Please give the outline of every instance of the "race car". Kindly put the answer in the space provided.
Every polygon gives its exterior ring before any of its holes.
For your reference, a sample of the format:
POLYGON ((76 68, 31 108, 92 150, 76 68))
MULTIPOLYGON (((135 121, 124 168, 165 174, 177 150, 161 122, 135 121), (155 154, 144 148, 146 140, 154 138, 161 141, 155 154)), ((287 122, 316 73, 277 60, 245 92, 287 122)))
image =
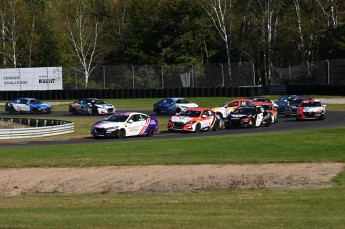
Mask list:
POLYGON ((306 99, 300 98, 296 99, 288 100, 285 108, 285 112, 284 112, 286 117, 295 116, 297 115, 297 111, 299 106, 302 102, 302 101, 306 99))
POLYGON ((279 106, 277 107, 278 113, 285 113, 285 110, 287 106, 288 102, 294 99, 299 99, 303 97, 300 95, 284 95, 279 98, 279 99, 275 101, 275 105, 276 104, 279 106))
POLYGON ((265 110, 262 106, 248 106, 246 107, 242 106, 240 107, 239 107, 228 116, 224 123, 224 127, 227 129, 234 128, 242 128, 253 127, 266 126, 266 127, 270 126, 272 122, 272 118, 270 112, 265 110))
POLYGON ((314 119, 318 119, 322 120, 326 118, 326 106, 325 104, 324 106, 320 100, 315 100, 312 99, 308 100, 303 100, 301 104, 299 105, 297 113, 296 120, 303 120, 314 119))
POLYGON ((93 98, 83 98, 76 101, 75 101, 69 105, 69 112, 75 115, 80 114, 92 114, 96 115, 103 114, 110 114, 114 113, 116 109, 112 104, 108 104, 102 100, 101 99, 93 98))
POLYGON ((174 115, 177 113, 179 113, 187 108, 194 107, 198 107, 198 104, 194 103, 191 102, 186 99, 182 98, 166 98, 159 101, 153 105, 153 112, 157 115, 174 115))
POLYGON ((38 114, 51 113, 53 109, 51 104, 47 103, 42 103, 39 99, 33 98, 18 98, 6 103, 5 106, 5 111, 9 112, 10 114, 19 113, 27 113, 38 114))
POLYGON ((233 111, 238 107, 241 106, 249 106, 252 102, 252 100, 248 99, 235 99, 237 100, 232 100, 224 104, 223 106, 217 107, 212 108, 213 111, 217 113, 218 117, 219 115, 221 119, 225 118, 233 111))
POLYGON ((220 123, 220 118, 211 109, 205 108, 188 108, 180 113, 170 118, 168 122, 168 130, 171 131, 194 132, 198 132, 211 130, 215 131, 219 129, 220 123))
POLYGON ((154 135, 158 130, 158 121, 154 118, 142 113, 134 112, 116 112, 102 121, 98 121, 92 126, 91 131, 91 135, 95 138, 105 137, 122 138, 132 136, 137 136, 144 135, 149 137, 154 135))
POLYGON ((262 106, 265 110, 266 112, 270 112, 272 121, 272 125, 274 123, 278 123, 278 113, 277 109, 272 103, 266 102, 253 102, 253 105, 258 106, 262 106))

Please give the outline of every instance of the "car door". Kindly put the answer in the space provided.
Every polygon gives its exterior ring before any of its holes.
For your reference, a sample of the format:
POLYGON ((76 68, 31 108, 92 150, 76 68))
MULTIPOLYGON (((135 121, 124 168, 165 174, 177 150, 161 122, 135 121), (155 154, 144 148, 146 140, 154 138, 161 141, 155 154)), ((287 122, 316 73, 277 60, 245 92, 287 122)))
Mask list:
POLYGON ((214 116, 212 111, 210 110, 206 110, 202 112, 201 121, 200 121, 202 128, 203 128, 211 126, 214 116))
POLYGON ((21 100, 20 111, 25 112, 30 112, 30 101, 26 99, 23 99, 21 100))
POLYGON ((131 117, 128 121, 126 135, 128 136, 132 136, 139 135, 139 134, 144 127, 146 123, 146 119, 144 118, 139 114, 135 114, 131 116, 131 117))

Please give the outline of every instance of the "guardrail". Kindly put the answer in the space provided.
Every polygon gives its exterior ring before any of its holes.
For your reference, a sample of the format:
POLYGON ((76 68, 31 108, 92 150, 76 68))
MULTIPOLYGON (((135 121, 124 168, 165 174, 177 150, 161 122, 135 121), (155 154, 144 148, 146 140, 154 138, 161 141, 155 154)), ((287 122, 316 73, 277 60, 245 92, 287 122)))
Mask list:
POLYGON ((28 126, 28 128, 1 129, 0 130, 0 139, 9 139, 30 138, 60 135, 74 132, 74 123, 68 121, 56 120, 37 119, 25 118, 1 118, 0 121, 14 123, 22 125, 28 126))

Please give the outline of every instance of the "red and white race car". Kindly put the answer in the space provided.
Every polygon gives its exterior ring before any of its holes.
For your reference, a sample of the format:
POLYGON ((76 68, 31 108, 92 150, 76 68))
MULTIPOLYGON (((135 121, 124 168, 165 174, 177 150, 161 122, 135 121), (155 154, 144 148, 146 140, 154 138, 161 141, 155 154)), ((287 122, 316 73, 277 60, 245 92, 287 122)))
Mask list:
POLYGON ((271 115, 272 123, 272 124, 274 123, 278 123, 278 113, 277 109, 274 105, 273 103, 257 101, 258 102, 253 102, 252 104, 256 106, 262 106, 267 112, 269 111, 271 115))
POLYGON ((326 105, 323 105, 321 101, 320 100, 316 100, 311 99, 307 100, 303 100, 301 104, 299 105, 297 113, 296 120, 303 120, 314 119, 318 119, 322 120, 326 118, 326 105))
POLYGON ((197 132, 211 130, 218 130, 220 125, 220 119, 215 112, 210 109, 206 108, 188 108, 180 113, 170 118, 168 124, 168 131, 176 131, 197 132))

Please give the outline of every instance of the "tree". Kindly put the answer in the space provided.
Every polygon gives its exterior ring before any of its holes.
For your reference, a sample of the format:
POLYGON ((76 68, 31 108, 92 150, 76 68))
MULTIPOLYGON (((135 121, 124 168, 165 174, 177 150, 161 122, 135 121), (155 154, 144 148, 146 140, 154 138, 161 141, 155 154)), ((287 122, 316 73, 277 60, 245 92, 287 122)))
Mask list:
POLYGON ((232 42, 231 38, 232 26, 232 0, 203 0, 199 2, 204 9, 207 14, 211 19, 216 29, 224 42, 225 47, 227 56, 228 73, 230 84, 231 86, 233 79, 232 81, 231 64, 231 48, 232 42))
POLYGON ((92 14, 92 7, 85 2, 81 0, 75 1, 72 0, 69 5, 71 10, 67 16, 66 23, 67 35, 71 42, 72 42, 71 46, 73 47, 75 54, 81 65, 84 73, 85 81, 85 88, 89 87, 88 86, 89 77, 94 69, 97 65, 99 56, 101 53, 98 47, 99 38, 100 30, 99 26, 98 15, 92 14))

